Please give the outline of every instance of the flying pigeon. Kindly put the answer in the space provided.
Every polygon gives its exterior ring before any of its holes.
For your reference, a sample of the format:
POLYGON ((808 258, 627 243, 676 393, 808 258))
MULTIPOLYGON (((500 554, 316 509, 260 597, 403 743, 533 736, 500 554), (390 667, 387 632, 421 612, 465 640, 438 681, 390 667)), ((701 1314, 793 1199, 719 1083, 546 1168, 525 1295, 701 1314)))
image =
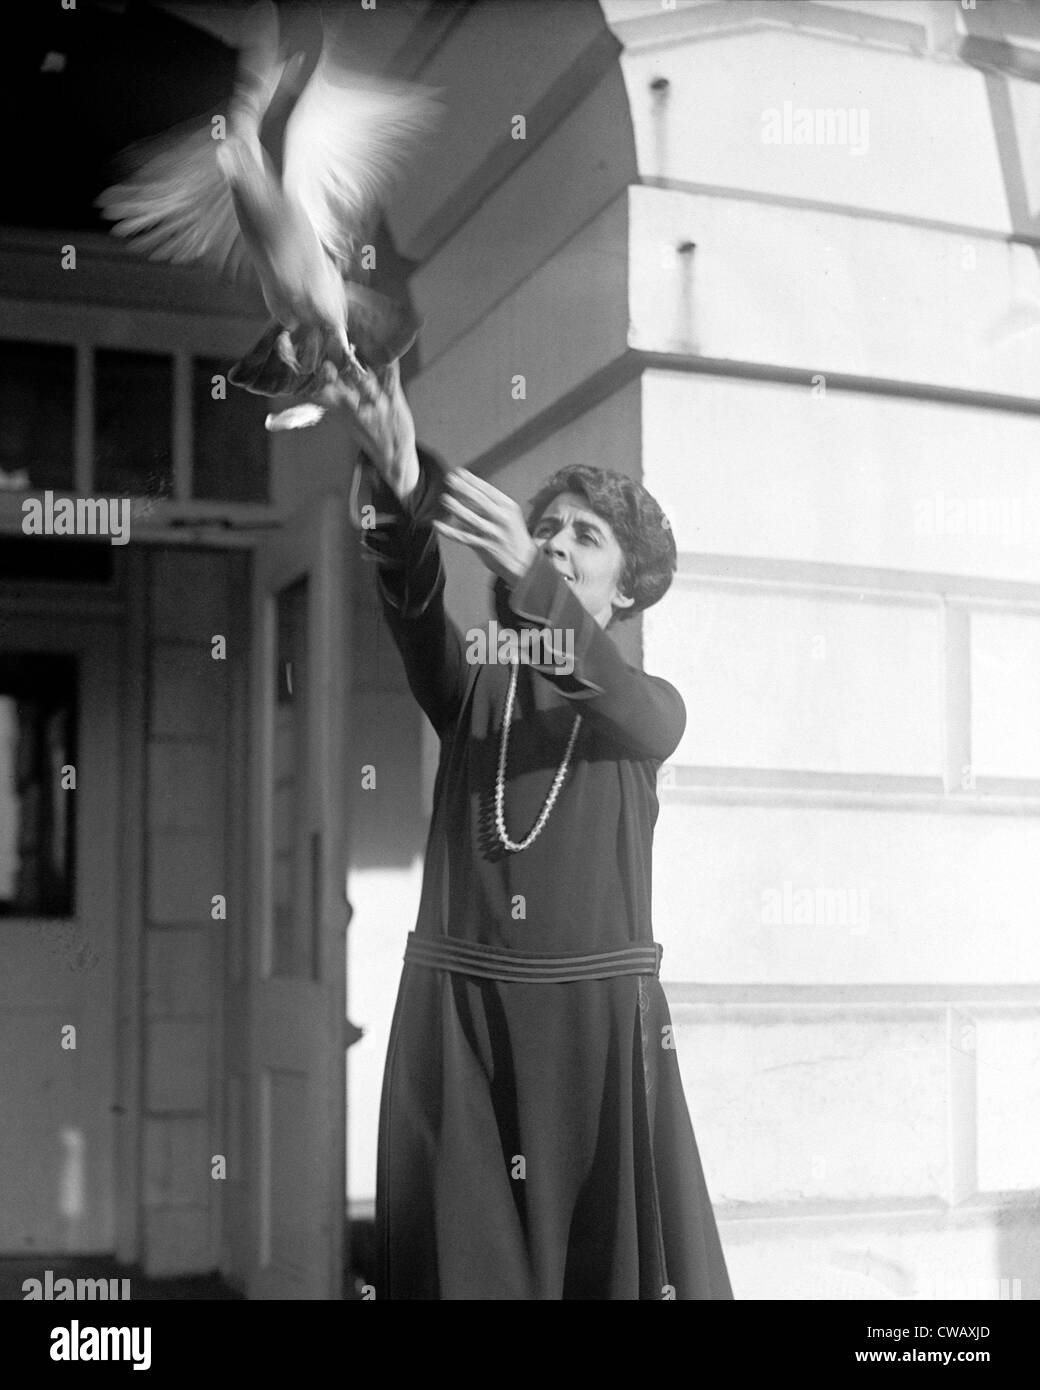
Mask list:
MULTIPOLYGON (((151 258, 181 263, 199 260, 237 280, 254 273, 274 322, 229 373, 231 382, 258 394, 315 396, 342 376, 358 384, 370 368, 380 377, 412 344, 422 324, 406 307, 348 278, 356 263, 369 216, 421 136, 435 125, 441 107, 430 89, 348 71, 332 54, 327 35, 315 68, 300 90, 298 80, 304 53, 284 61, 279 51, 277 10, 266 0, 249 11, 226 125, 219 117, 187 131, 182 127, 139 150, 136 172, 103 192, 96 201, 116 233, 151 258), (260 139, 263 122, 289 102, 292 109, 284 128, 280 174, 260 139)), ((316 424, 325 411, 315 400, 267 416, 268 430, 316 424)))

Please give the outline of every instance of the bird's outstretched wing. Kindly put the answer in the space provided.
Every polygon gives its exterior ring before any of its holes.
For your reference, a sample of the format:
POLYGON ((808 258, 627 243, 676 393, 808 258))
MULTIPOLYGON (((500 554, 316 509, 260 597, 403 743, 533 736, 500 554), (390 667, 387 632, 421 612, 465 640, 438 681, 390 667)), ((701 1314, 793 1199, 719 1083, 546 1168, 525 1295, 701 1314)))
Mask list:
POLYGON ((282 182, 287 194, 301 205, 326 250, 344 266, 351 262, 356 236, 375 203, 383 195, 422 136, 436 126, 442 106, 432 89, 381 79, 346 69, 330 54, 327 44, 286 125, 282 182))
POLYGON ((240 230, 230 188, 217 156, 223 137, 229 133, 255 142, 259 153, 258 128, 285 72, 286 64, 279 61, 277 8, 268 0, 259 0, 244 17, 235 88, 226 118, 215 116, 204 124, 196 120, 125 152, 121 160, 132 170, 126 178, 105 190, 95 202, 105 217, 115 223, 112 231, 152 259, 184 263, 198 260, 238 281, 255 279, 245 240, 240 230))
POLYGON ((115 223, 112 231, 152 259, 183 263, 202 260, 218 271, 238 280, 245 277, 250 268, 229 188, 216 157, 218 141, 213 138, 210 123, 185 135, 183 128, 128 152, 141 166, 123 181, 106 189, 95 202, 105 217, 115 223))

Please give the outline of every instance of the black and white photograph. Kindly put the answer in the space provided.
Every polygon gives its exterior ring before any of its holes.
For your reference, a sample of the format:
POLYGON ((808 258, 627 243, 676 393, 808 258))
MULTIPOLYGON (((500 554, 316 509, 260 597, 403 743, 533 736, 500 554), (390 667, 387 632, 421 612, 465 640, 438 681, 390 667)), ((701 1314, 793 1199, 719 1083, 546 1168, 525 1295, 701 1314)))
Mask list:
MULTIPOLYGON (((752 1343, 772 1312, 825 1341, 831 1304, 859 1312, 820 1364, 1001 1362, 1000 1319, 1040 1296, 1040 2, 1021 0, 19 0, 6 16, 0 191, 0 1301, 51 1304, 33 1335, 41 1366, 110 1361, 159 1374, 191 1349, 152 1339, 147 1313, 110 1305, 234 1302, 677 1301, 733 1305, 696 1322, 752 1343)), ((167 1315, 186 1344, 203 1310, 167 1315)))

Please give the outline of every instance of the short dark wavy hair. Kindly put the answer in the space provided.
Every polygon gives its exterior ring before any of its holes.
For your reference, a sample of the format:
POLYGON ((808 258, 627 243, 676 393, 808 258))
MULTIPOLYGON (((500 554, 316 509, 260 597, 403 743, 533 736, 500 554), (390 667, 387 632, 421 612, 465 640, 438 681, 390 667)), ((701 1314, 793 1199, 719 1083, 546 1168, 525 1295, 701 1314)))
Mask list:
POLYGON ((556 471, 529 502, 528 530, 532 533, 545 510, 556 497, 567 491, 584 496, 593 512, 609 523, 623 553, 624 561, 619 584, 622 593, 635 599, 631 607, 614 610, 616 622, 633 617, 659 601, 668 590, 677 567, 677 551, 671 525, 657 501, 642 485, 626 475, 588 465, 575 465, 556 471))

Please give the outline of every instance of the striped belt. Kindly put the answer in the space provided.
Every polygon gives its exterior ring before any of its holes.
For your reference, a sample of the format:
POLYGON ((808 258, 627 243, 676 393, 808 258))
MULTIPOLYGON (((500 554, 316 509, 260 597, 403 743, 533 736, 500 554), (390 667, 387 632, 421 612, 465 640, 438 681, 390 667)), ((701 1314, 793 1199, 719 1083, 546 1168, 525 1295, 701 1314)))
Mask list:
POLYGON ((448 937, 421 937, 412 932, 407 939, 404 962, 485 978, 512 982, 557 983, 631 975, 658 975, 663 948, 658 943, 639 945, 598 953, 544 955, 506 950, 448 937))

